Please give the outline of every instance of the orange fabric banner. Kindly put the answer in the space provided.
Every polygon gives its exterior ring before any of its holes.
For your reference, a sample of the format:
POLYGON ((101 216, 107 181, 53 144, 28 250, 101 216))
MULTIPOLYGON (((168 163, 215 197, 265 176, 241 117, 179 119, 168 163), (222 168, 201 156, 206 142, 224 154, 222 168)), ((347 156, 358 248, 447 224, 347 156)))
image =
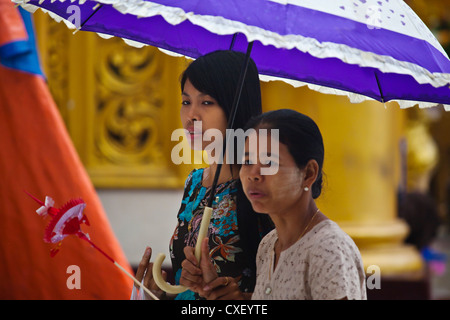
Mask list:
MULTIPOLYGON (((81 225, 83 232, 88 233, 93 242, 128 271, 132 273, 130 266, 115 236, 96 192, 80 160, 44 79, 40 76, 5 67, 0 64, 0 299, 129 299, 133 283, 122 271, 86 242, 74 236, 70 236, 64 239, 60 250, 54 258, 50 257, 50 251, 54 246, 43 241, 44 231, 48 221, 35 212, 40 206, 23 191, 26 191, 43 201, 47 195, 54 199, 56 209, 72 198, 81 197, 87 204, 84 212, 89 220, 90 226, 81 225)), ((0 33, 5 31, 2 26, 0 33)))
POLYGON ((64 239, 60 250, 56 256, 51 258, 49 252, 53 245, 43 242, 44 230, 48 222, 35 212, 40 206, 24 192, 24 189, 43 201, 46 195, 51 196, 55 201, 55 207, 58 208, 71 198, 82 197, 87 206, 84 212, 90 221, 90 226, 82 226, 83 231, 88 233, 92 241, 132 274, 131 268, 114 234, 94 188, 75 150, 61 118, 44 81, 41 77, 6 68, 0 66, 0 262, 0 299, 129 299, 132 287, 132 280, 86 242, 74 236, 70 236, 64 239), (67 273, 70 265, 79 266, 81 289, 68 289, 67 282, 73 272, 67 273))

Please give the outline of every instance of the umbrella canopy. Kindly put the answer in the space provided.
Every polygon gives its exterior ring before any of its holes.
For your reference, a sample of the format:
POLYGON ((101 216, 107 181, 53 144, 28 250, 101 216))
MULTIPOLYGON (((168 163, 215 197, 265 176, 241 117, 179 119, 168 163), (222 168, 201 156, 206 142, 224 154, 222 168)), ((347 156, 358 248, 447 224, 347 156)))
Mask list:
MULTIPOLYGON (((108 36, 119 36, 132 45, 152 45, 179 54, 194 58, 219 49, 232 49, 247 52, 228 125, 231 129, 238 103, 247 65, 251 54, 261 74, 268 79, 281 79, 294 85, 307 85, 312 89, 327 93, 346 94, 353 103, 372 98, 382 102, 396 100, 402 108, 418 104, 421 108, 443 103, 446 110, 450 110, 450 62, 447 55, 430 31, 411 9, 402 0, 241 0, 164 0, 154 1, 132 0, 67 1, 63 0, 11 0, 32 11, 39 7, 48 10, 54 18, 65 21, 77 29, 96 32, 108 36)), ((153 264, 153 275, 159 287, 167 292, 178 293, 188 289, 182 286, 169 286, 162 278, 160 270, 164 255, 160 253, 153 264)), ((213 191, 205 208, 196 245, 196 256, 199 261, 202 240, 206 235, 212 211, 213 191)), ((221 167, 219 162, 211 189, 215 191, 221 167)))
POLYGON ((408 107, 418 104, 421 108, 443 103, 446 110, 450 110, 450 62, 448 56, 431 32, 414 12, 401 0, 248 0, 244 1, 228 0, 217 1, 211 0, 160 0, 154 1, 132 0, 67 1, 13 0, 29 10, 46 9, 69 22, 79 29, 122 38, 132 45, 150 45, 186 56, 194 58, 216 49, 230 49, 245 51, 249 42, 253 42, 252 56, 264 80, 279 79, 296 86, 305 85, 320 92, 347 95, 353 103, 373 99, 383 102, 397 101, 401 107, 408 107))

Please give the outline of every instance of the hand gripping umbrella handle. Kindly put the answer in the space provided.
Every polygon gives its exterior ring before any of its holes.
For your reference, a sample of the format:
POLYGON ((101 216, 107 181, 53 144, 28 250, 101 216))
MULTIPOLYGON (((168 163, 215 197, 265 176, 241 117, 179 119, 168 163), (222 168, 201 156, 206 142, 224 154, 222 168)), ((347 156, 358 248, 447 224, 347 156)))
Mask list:
MULTIPOLYGON (((163 279, 161 269, 162 264, 165 258, 165 254, 160 253, 156 258, 153 264, 152 271, 155 282, 160 289, 168 293, 174 294, 178 294, 184 292, 189 288, 181 285, 170 285, 163 279)), ((208 229, 210 222, 212 214, 212 207, 205 207, 195 248, 195 256, 198 262, 200 261, 201 255, 201 244, 203 240, 207 235, 208 229)))

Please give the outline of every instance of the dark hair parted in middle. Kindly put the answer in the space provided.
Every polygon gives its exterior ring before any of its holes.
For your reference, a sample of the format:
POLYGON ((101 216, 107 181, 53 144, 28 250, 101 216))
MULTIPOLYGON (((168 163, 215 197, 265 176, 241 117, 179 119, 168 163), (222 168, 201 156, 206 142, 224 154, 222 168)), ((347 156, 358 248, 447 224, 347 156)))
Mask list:
POLYGON ((324 160, 324 148, 323 139, 320 130, 315 122, 309 117, 296 111, 289 109, 281 109, 267 112, 251 119, 247 125, 246 130, 250 128, 259 129, 257 128, 279 129, 279 141, 288 147, 290 153, 294 159, 297 166, 302 170, 310 160, 314 159, 319 164, 319 173, 311 189, 314 200, 319 197, 322 191, 323 177, 322 169, 324 160))
MULTIPOLYGON (((183 73, 181 79, 181 90, 183 91, 187 78, 197 90, 213 97, 224 111, 228 120, 230 114, 241 71, 245 58, 245 54, 240 52, 225 50, 221 50, 212 52, 200 57, 192 62, 183 73)), ((250 58, 243 89, 232 129, 243 128, 250 118, 262 113, 260 85, 258 71, 255 62, 250 58)))

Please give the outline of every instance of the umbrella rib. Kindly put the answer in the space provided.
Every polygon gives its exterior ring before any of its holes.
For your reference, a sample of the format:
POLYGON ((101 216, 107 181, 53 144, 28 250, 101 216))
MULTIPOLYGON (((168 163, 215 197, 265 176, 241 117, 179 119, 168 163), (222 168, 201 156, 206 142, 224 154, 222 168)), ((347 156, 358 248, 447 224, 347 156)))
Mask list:
POLYGON ((84 21, 83 22, 80 26, 80 27, 77 31, 82 29, 82 28, 89 19, 102 8, 103 4, 98 4, 94 11, 93 11, 91 15, 89 15, 89 17, 84 21))
POLYGON ((381 87, 381 86, 378 76, 376 72, 374 72, 374 73, 376 80, 378 88, 380 92, 381 100, 382 103, 385 103, 385 101, 381 87))
POLYGON ((237 33, 234 33, 232 39, 229 49, 230 50, 232 50, 234 46, 237 35, 237 33))

